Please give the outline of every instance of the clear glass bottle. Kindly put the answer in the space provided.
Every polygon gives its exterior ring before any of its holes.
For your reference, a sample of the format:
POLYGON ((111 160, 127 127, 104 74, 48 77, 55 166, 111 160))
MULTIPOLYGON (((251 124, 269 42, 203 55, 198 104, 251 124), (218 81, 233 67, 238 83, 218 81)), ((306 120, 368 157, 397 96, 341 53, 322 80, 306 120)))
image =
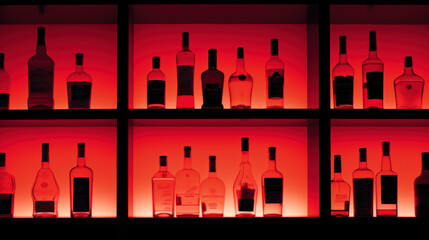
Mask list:
POLYGON ((176 54, 177 70, 177 83, 178 87, 177 104, 177 109, 194 109, 194 76, 195 56, 193 52, 189 50, 189 32, 182 32, 182 50, 176 54))
POLYGON ((347 59, 346 42, 346 36, 340 36, 339 39, 340 43, 339 52, 339 61, 337 65, 333 68, 332 72, 333 84, 334 108, 343 109, 353 109, 353 92, 354 72, 352 66, 348 63, 347 59))
POLYGON ((271 58, 266 62, 265 67, 267 86, 267 108, 284 108, 284 96, 283 92, 284 88, 284 63, 279 57, 278 43, 278 39, 271 39, 271 58))
POLYGON ((93 183, 93 170, 86 165, 85 150, 85 143, 78 143, 78 147, 77 166, 71 169, 69 174, 70 190, 70 203, 71 217, 76 218, 87 218, 92 216, 92 205, 93 183))
POLYGON ((372 170, 368 169, 367 164, 367 148, 360 148, 359 151, 360 157, 359 164, 359 168, 353 171, 352 177, 353 179, 353 189, 354 211, 354 217, 373 217, 374 195, 374 175, 372 170))
POLYGON ((204 71, 201 76, 202 81, 203 95, 203 102, 202 109, 223 109, 222 100, 224 80, 224 76, 223 72, 219 71, 217 68, 217 49, 209 49, 208 52, 209 55, 208 60, 208 70, 204 71))
POLYGON ((341 155, 334 155, 334 176, 331 182, 331 216, 338 217, 349 217, 350 211, 349 213, 350 207, 350 196, 351 188, 349 184, 343 180, 342 176, 341 155))
POLYGON ((262 174, 261 179, 262 191, 263 209, 263 213, 264 217, 282 217, 283 209, 283 175, 277 170, 276 165, 276 147, 269 147, 269 151, 268 169, 262 174))
POLYGON ((83 53, 76 53, 76 65, 75 72, 69 75, 67 79, 68 99, 68 103, 69 109, 90 109, 91 96, 92 84, 92 79, 90 75, 84 71, 83 66, 83 53))
POLYGON ((37 41, 36 54, 28 60, 29 86, 28 109, 53 109, 54 107, 53 91, 54 77, 54 62, 47 54, 45 40, 45 27, 38 27, 37 41))
POLYGON ((160 69, 160 57, 156 56, 152 58, 152 64, 153 68, 151 72, 147 75, 147 103, 148 109, 165 109, 165 88, 166 86, 165 75, 160 69))
POLYGON ((7 172, 6 167, 6 154, 4 153, 0 153, 0 218, 10 218, 14 216, 14 208, 15 186, 15 180, 14 176, 7 172))
POLYGON ((249 161, 249 138, 242 138, 241 141, 242 159, 240 165, 240 170, 238 175, 235 180, 233 189, 235 208, 236 217, 255 217, 256 213, 257 193, 257 184, 252 174, 251 169, 251 165, 249 161))
POLYGON ((369 54, 367 59, 363 62, 362 67, 363 93, 363 108, 366 109, 376 108, 381 109, 383 108, 383 92, 384 70, 384 65, 383 61, 378 58, 377 54, 376 31, 369 31, 369 54))
POLYGON ((396 103, 396 109, 422 109, 422 103, 424 84, 424 79, 414 73, 413 68, 412 56, 406 56, 404 63, 404 73, 400 76, 394 80, 395 95, 396 103))
POLYGON ((251 75, 246 72, 244 62, 244 48, 240 47, 237 50, 237 56, 236 71, 230 76, 229 81, 230 100, 232 109, 251 109, 251 99, 252 95, 253 79, 251 75))
POLYGON ((422 160, 422 169, 421 173, 414 181, 414 192, 415 214, 416 217, 429 217, 429 152, 424 152, 421 154, 422 160))
POLYGON ((49 143, 42 143, 42 165, 40 169, 37 174, 32 190, 32 197, 34 205, 33 210, 33 217, 50 218, 56 218, 58 215, 58 210, 59 188, 53 173, 50 168, 49 157, 49 143))
POLYGON ((4 66, 5 55, 4 53, 0 53, 0 110, 8 110, 9 108, 10 94, 10 78, 9 74, 5 71, 4 66))
POLYGON ((382 158, 381 171, 376 174, 376 213, 377 217, 397 217, 397 201, 398 197, 397 192, 398 184, 398 178, 396 173, 391 170, 390 146, 390 142, 382 142, 382 146, 383 152, 382 158))
POLYGON ((200 188, 200 192, 202 215, 204 217, 219 217, 217 218, 223 217, 224 213, 225 191, 225 184, 221 179, 217 177, 216 166, 216 156, 209 156, 209 176, 201 182, 200 188))
POLYGON ((152 178, 152 193, 153 213, 153 217, 174 217, 174 213, 175 207, 174 203, 175 189, 175 176, 168 171, 167 162, 167 156, 160 156, 159 161, 159 170, 152 178))
POLYGON ((192 168, 191 147, 189 146, 184 146, 184 167, 176 173, 176 217, 199 217, 200 209, 199 196, 200 176, 198 172, 192 168))

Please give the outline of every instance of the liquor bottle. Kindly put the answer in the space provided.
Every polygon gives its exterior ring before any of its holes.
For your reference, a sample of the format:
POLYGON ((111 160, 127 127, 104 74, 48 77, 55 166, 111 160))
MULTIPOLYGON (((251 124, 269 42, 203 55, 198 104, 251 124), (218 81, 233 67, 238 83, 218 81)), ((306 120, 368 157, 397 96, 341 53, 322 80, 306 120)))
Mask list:
POLYGON ((180 170, 176 173, 176 217, 199 217, 200 208, 199 197, 200 176, 198 172, 192 169, 191 146, 184 146, 184 168, 180 170))
POLYGON ((376 211, 377 217, 397 217, 397 193, 398 181, 397 174, 391 170, 390 146, 390 142, 382 142, 382 147, 383 153, 382 158, 381 171, 376 174, 376 211))
POLYGON ((50 168, 49 159, 49 143, 42 143, 42 164, 41 168, 38 172, 32 189, 33 209, 33 217, 42 217, 54 218, 58 216, 58 208, 59 188, 53 173, 50 168))
POLYGON ((223 217, 224 212, 225 192, 225 186, 223 181, 217 177, 216 166, 216 156, 209 156, 209 176, 201 182, 200 189, 201 204, 202 214, 203 217, 223 217))
POLYGON ((334 176, 331 182, 331 216, 338 217, 349 217, 350 197, 350 193, 351 189, 349 184, 343 180, 342 175, 341 159, 341 155, 334 155, 334 176))
POLYGON ((223 89, 224 81, 224 76, 223 72, 219 71, 217 68, 217 49, 209 49, 208 52, 209 55, 208 60, 208 70, 204 71, 201 76, 202 81, 203 95, 203 102, 202 109, 223 109, 222 100, 223 89))
POLYGON ((376 31, 369 31, 369 54, 367 59, 363 62, 362 67, 363 93, 363 108, 366 109, 374 108, 383 109, 383 86, 384 66, 383 61, 378 58, 377 53, 376 35, 376 31))
POLYGON ((340 36, 339 39, 340 43, 339 52, 339 60, 338 64, 334 67, 332 72, 333 78, 334 107, 341 109, 353 109, 353 88, 354 72, 352 67, 347 61, 346 40, 346 36, 340 36))
POLYGON ((194 85, 194 74, 195 56, 193 52, 189 50, 189 32, 182 32, 182 50, 176 54, 177 72, 177 83, 178 87, 177 102, 177 109, 194 109, 194 95, 193 91, 194 85))
POLYGON ((263 209, 263 213, 264 217, 282 217, 283 207, 283 175, 277 170, 276 165, 276 147, 269 147, 269 152, 268 169, 262 174, 261 179, 262 191, 263 209))
POLYGON ((414 184, 414 194, 415 212, 415 216, 418 217, 429 217, 429 152, 424 152, 421 154, 422 158, 422 170, 420 175, 415 179, 414 184))
POLYGON ((37 41, 36 54, 28 60, 29 86, 28 109, 53 109, 54 105, 53 94, 54 72, 54 62, 47 54, 45 40, 45 27, 38 27, 38 34, 37 41))
POLYGON ((279 55, 278 46, 278 39, 271 39, 271 58, 266 62, 265 67, 266 76, 267 82, 267 108, 284 108, 284 97, 283 93, 284 85, 284 65, 283 61, 279 58, 278 53, 279 55))
POLYGON ((251 75, 247 73, 244 67, 244 48, 240 47, 237 50, 237 58, 236 71, 230 76, 229 81, 230 100, 232 109, 251 109, 251 99, 252 95, 253 79, 251 75))
POLYGON ((373 217, 374 193, 373 195, 374 185, 374 175, 372 171, 367 168, 367 148, 359 148, 360 157, 359 164, 359 168, 353 171, 352 177, 353 179, 353 183, 354 217, 373 217))
POLYGON ((249 138, 242 138, 241 141, 242 157, 239 174, 235 180, 233 189, 235 208, 236 217, 255 217, 256 211, 257 185, 251 171, 251 165, 249 161, 249 138))
POLYGON ((153 213, 153 217, 174 217, 174 203, 175 179, 174 175, 169 172, 167 166, 167 156, 160 156, 159 160, 160 164, 159 166, 159 170, 152 178, 152 191, 153 213))
POLYGON ((165 89, 166 85, 164 73, 160 69, 160 57, 152 57, 152 64, 153 68, 151 72, 147 75, 147 101, 148 109, 165 109, 165 89))
POLYGON ((8 74, 5 70, 4 67, 4 63, 5 55, 4 53, 0 53, 0 110, 8 110, 9 108, 10 94, 10 78, 8 74))
POLYGON ((424 79, 414 73, 413 69, 412 56, 406 56, 404 63, 404 73, 400 76, 394 80, 396 107, 398 109, 422 109, 422 103, 424 84, 424 79))
POLYGON ((71 169, 69 176, 70 186, 70 203, 71 217, 76 218, 87 218, 92 216, 92 204, 93 182, 93 173, 92 169, 86 166, 85 151, 85 143, 78 143, 78 147, 77 166, 71 169))
POLYGON ((0 218, 6 218, 13 217, 14 211, 14 206, 15 186, 15 181, 14 176, 7 172, 6 169, 6 154, 4 153, 0 153, 0 218))
POLYGON ((69 109, 89 109, 91 100, 92 79, 90 75, 83 70, 83 53, 76 53, 76 65, 75 72, 69 75, 67 79, 68 99, 68 103, 69 109))

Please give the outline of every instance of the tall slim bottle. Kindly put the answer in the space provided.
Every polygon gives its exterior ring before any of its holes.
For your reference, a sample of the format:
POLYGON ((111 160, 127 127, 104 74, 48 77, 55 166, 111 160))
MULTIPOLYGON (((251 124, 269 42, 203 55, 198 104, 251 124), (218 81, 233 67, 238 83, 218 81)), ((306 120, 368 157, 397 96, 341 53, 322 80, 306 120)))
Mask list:
POLYGON ((383 97, 384 65, 383 61, 378 58, 377 53, 376 31, 369 31, 369 54, 367 59, 363 62, 362 67, 363 94, 363 108, 366 109, 374 108, 383 109, 383 97))
POLYGON ((404 73, 400 76, 394 80, 395 95, 396 103, 396 109, 421 109, 422 107, 423 92, 425 80, 414 73, 413 68, 412 56, 406 56, 404 63, 404 73))
POLYGON ((58 210, 59 188, 53 173, 50 168, 49 159, 49 143, 42 143, 42 165, 40 169, 37 174, 32 190, 33 208, 33 217, 50 218, 54 218, 58 216, 58 210))
POLYGON ((153 68, 151 72, 147 75, 147 105, 148 109, 165 109, 165 88, 166 86, 165 75, 160 69, 160 57, 156 56, 152 58, 152 64, 153 68))
POLYGON ((223 217, 224 212, 225 192, 225 184, 221 179, 217 177, 216 164, 216 156, 209 156, 209 176, 201 182, 200 189, 201 204, 202 216, 205 217, 223 217))
POLYGON ((367 167, 367 148, 360 148, 359 151, 360 157, 359 164, 359 168, 353 171, 352 177, 353 179, 353 189, 354 211, 354 217, 373 217, 374 193, 374 175, 372 171, 367 167))
POLYGON ((45 40, 45 27, 38 27, 37 41, 36 54, 28 60, 28 74, 29 86, 28 109, 53 109, 54 105, 53 93, 54 75, 54 62, 47 54, 45 40))
POLYGON ((354 72, 352 66, 348 63, 347 59, 346 40, 346 36, 340 36, 339 39, 340 43, 339 52, 339 61, 337 65, 333 68, 332 72, 333 84, 334 108, 345 109, 353 109, 353 92, 354 72))
POLYGON ((201 76, 202 81, 203 95, 203 102, 202 109, 223 109, 222 100, 224 80, 224 73, 217 69, 217 49, 209 49, 208 52, 209 56, 208 57, 208 70, 204 71, 201 76))
POLYGON ((350 193, 351 189, 349 184, 343 180, 342 176, 341 159, 341 155, 334 155, 334 176, 331 182, 331 216, 338 217, 349 217, 350 197, 350 193))
POLYGON ((159 161, 159 170, 152 178, 152 193, 153 213, 153 217, 174 217, 175 206, 174 202, 175 190, 175 176, 168 171, 167 162, 167 156, 160 156, 159 161))
POLYGON ((4 66, 5 55, 4 53, 0 53, 0 110, 8 110, 9 108, 10 94, 10 78, 9 74, 5 71, 4 66))
POLYGON ((276 147, 269 147, 268 165, 268 169, 263 173, 261 177, 263 208, 263 213, 264 217, 282 217, 283 209, 283 175, 277 170, 276 165, 276 147))
POLYGON ((194 76, 195 56, 193 52, 189 50, 189 32, 182 32, 182 50, 176 54, 177 70, 177 84, 178 88, 177 97, 177 108, 180 109, 194 109, 194 76))
POLYGON ((70 190, 70 203, 71 217, 76 218, 87 218, 92 216, 92 204, 93 182, 93 173, 92 169, 86 166, 85 149, 85 143, 78 143, 78 147, 77 166, 71 169, 69 176, 70 190))
POLYGON ((236 71, 230 76, 229 81, 230 100, 232 109, 251 109, 251 99, 252 95, 253 79, 251 75, 246 72, 244 62, 244 48, 240 47, 237 50, 237 56, 236 71))
POLYGON ((284 108, 284 96, 283 92, 284 88, 284 65, 283 61, 279 58, 278 39, 271 39, 271 58, 266 62, 265 67, 267 85, 267 108, 284 108))
POLYGON ((184 146, 184 167, 176 173, 176 217, 199 217, 200 208, 199 195, 200 176, 198 172, 192 169, 191 146, 184 146))
POLYGON ((8 218, 13 217, 14 213, 14 206, 15 186, 15 181, 14 176, 7 172, 6 167, 6 154, 4 153, 0 153, 0 218, 8 218))
POLYGON ((69 75, 67 79, 68 99, 68 103, 69 109, 89 109, 91 100, 92 79, 90 75, 84 71, 83 66, 83 53, 76 53, 76 63, 75 72, 69 75))
POLYGON ((381 171, 377 173, 376 178, 376 211, 377 217, 397 217, 397 198, 398 178, 396 173, 391 170, 390 146, 390 142, 382 142, 382 146, 383 152, 382 158, 381 171))
POLYGON ((236 217, 255 217, 256 213, 257 191, 257 185, 251 171, 251 165, 249 161, 249 138, 242 138, 241 141, 242 159, 240 165, 240 170, 238 175, 235 180, 233 190, 236 217))
POLYGON ((415 214, 416 217, 429 217, 429 152, 424 152, 421 154, 422 162, 422 169, 421 173, 414 181, 414 192, 415 214))

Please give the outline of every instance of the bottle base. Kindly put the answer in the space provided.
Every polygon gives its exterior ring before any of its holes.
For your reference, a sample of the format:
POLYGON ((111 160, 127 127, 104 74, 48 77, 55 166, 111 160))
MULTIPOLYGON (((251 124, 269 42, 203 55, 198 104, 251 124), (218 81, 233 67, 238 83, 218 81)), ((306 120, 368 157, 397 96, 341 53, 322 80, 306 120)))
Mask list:
POLYGON ((270 213, 266 214, 264 214, 264 217, 273 218, 283 217, 282 216, 282 214, 270 213))
POLYGON ((210 213, 208 214, 203 214, 203 217, 206 218, 223 218, 223 214, 210 213))
POLYGON ((42 213, 38 214, 32 216, 35 218, 57 218, 57 215, 52 213, 42 213))
POLYGON ((331 216, 336 217, 349 217, 349 211, 341 210, 332 210, 331 212, 331 216))
POLYGON ((397 211, 395 210, 377 210, 377 217, 397 217, 397 211))
POLYGON ((71 216, 73 218, 91 218, 91 214, 89 213, 72 213, 71 216))
POLYGON ((157 213, 159 214, 154 214, 153 217, 156 218, 172 218, 173 216, 173 214, 163 213, 157 213))
POLYGON ((197 214, 177 214, 177 218, 197 218, 200 216, 197 214))
POLYGON ((161 104, 157 105, 159 104, 155 105, 151 105, 146 108, 151 109, 165 109, 165 106, 163 105, 159 105, 161 104))
POLYGON ((235 215, 237 216, 235 217, 240 218, 251 218, 255 217, 255 214, 251 213, 240 213, 235 215))
POLYGON ((251 107, 246 105, 235 105, 237 106, 232 106, 231 109, 251 109, 251 107))

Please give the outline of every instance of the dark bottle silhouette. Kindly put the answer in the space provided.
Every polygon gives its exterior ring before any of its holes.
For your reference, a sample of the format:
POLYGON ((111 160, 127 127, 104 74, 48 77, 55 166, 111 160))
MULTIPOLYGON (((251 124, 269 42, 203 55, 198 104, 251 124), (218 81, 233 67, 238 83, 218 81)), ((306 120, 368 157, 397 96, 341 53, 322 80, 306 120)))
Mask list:
POLYGON ((153 57, 152 60, 153 70, 147 75, 147 103, 148 109, 165 109, 165 89, 166 85, 164 73, 160 69, 160 57, 153 57))
POLYGON ((0 53, 0 110, 8 110, 9 108, 10 94, 10 78, 8 74, 5 70, 4 67, 4 63, 5 55, 4 53, 0 53))
POLYGON ((91 76, 83 70, 83 53, 76 53, 76 65, 75 72, 69 75, 67 79, 68 97, 68 103, 69 109, 89 109, 90 107, 91 96, 92 80, 91 76))
POLYGON ((189 32, 182 32, 182 50, 176 54, 177 70, 177 83, 178 87, 177 104, 178 109, 194 109, 194 74, 195 56, 193 52, 189 50, 189 32))
POLYGON ((217 69, 217 49, 209 49, 208 52, 209 55, 208 60, 208 70, 204 71, 201 76, 202 81, 203 95, 203 102, 202 109, 223 109, 222 100, 223 89, 224 81, 224 74, 217 69))
POLYGON ((6 170, 6 154, 4 153, 0 153, 0 218, 6 218, 13 217, 14 211, 14 206, 15 186, 15 180, 13 176, 9 173, 6 170))
POLYGON ((340 43, 339 52, 339 60, 338 64, 334 67, 332 71, 333 84, 334 108, 353 109, 353 88, 354 72, 352 67, 347 61, 346 40, 346 36, 340 36, 339 39, 340 43))
POLYGON ((414 195, 415 209, 415 213, 416 217, 429 217, 429 152, 424 152, 421 154, 422 160, 422 170, 420 175, 415 179, 414 184, 414 195))
POLYGON ((360 148, 359 151, 360 157, 359 164, 359 168, 353 171, 352 178, 353 176, 353 189, 354 211, 354 217, 373 217, 374 181, 374 175, 372 171, 367 168, 367 153, 366 148, 360 148))

